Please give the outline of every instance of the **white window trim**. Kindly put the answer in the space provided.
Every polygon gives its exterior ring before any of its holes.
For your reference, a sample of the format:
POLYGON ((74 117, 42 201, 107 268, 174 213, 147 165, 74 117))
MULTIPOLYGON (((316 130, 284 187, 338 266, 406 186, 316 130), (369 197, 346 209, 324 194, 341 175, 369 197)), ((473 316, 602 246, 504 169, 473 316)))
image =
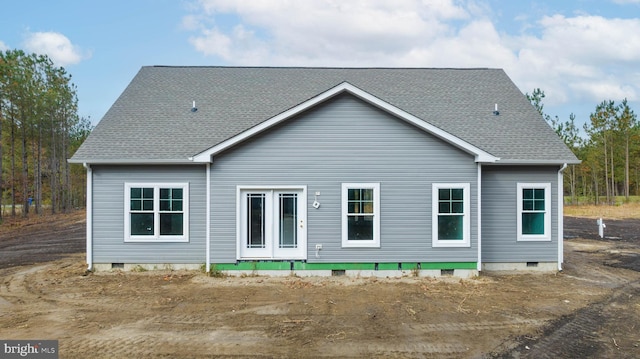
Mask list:
POLYGON ((342 183, 342 195, 341 199, 342 219, 342 247, 349 248, 380 248, 380 183, 342 183), (374 212, 373 215, 373 240, 368 241, 364 240, 353 241, 348 240, 348 189, 373 189, 374 212))
POLYGON ((517 241, 551 241, 551 183, 517 183, 517 241), (523 210, 522 205, 523 196, 522 195, 523 189, 544 189, 545 193, 545 204, 544 227, 544 235, 526 235, 522 234, 522 214, 523 210))
POLYGON ((125 194, 124 199, 124 242, 189 242, 189 183, 137 183, 124 183, 124 190, 125 194), (130 211, 131 197, 130 199, 131 188, 138 188, 137 187, 154 188, 154 236, 149 236, 131 235, 130 218, 130 211), (160 213, 159 209, 160 193, 160 188, 179 188, 183 189, 183 235, 160 235, 160 223, 159 219, 160 213))
POLYGON ((470 227, 471 202, 470 189, 470 183, 432 183, 432 247, 470 247, 471 230, 470 227), (463 219, 463 240, 442 240, 438 239, 438 233, 439 197, 438 193, 439 189, 463 189, 463 206, 464 210, 463 219))

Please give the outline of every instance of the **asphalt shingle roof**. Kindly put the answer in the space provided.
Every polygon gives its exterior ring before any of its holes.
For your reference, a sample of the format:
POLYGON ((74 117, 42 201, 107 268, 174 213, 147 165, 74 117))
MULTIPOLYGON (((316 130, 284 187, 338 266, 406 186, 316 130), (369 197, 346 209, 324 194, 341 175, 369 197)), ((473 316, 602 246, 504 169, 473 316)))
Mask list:
POLYGON ((353 68, 282 68, 248 67, 174 67, 152 66, 142 68, 72 158, 72 162, 86 163, 109 162, 188 162, 188 158, 206 150, 254 126, 342 83, 346 82, 447 132, 499 158, 501 162, 575 163, 577 159, 531 105, 502 69, 353 68), (492 114, 496 103, 499 107, 499 116, 492 114), (199 111, 190 112, 194 100, 199 111))

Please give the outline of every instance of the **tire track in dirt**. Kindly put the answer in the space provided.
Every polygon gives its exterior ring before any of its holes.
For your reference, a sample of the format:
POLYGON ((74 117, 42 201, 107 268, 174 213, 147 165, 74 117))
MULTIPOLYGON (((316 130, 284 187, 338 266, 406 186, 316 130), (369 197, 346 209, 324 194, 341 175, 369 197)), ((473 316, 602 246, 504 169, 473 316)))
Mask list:
POLYGON ((507 321, 490 321, 470 322, 427 324, 415 324, 409 325, 410 328, 418 330, 425 333, 434 332, 459 331, 479 331, 501 329, 527 327, 538 327, 548 322, 550 318, 532 319, 515 319, 507 321))
POLYGON ((26 278, 31 274, 39 272, 51 266, 52 265, 40 265, 38 266, 28 267, 24 268, 18 267, 5 271, 3 280, 0 286, 0 295, 6 300, 9 298, 16 298, 22 301, 27 298, 32 298, 36 296, 28 288, 26 278))
MULTIPOLYGON (((602 246, 602 249, 597 249, 600 242, 594 242, 595 250, 584 251, 580 250, 572 251, 572 258, 565 267, 568 277, 592 283, 597 286, 611 290, 606 297, 574 312, 554 320, 542 327, 542 332, 534 337, 519 337, 515 346, 491 358, 610 358, 640 358, 640 340, 637 336, 638 327, 628 331, 618 330, 619 318, 626 317, 624 323, 629 321, 629 316, 636 316, 640 324, 640 315, 637 308, 640 307, 640 282, 636 266, 610 266, 612 254, 618 253, 620 249, 628 249, 628 243, 619 243, 613 246, 602 246), (580 263, 579 268, 573 268, 572 261, 580 263), (618 336, 617 342, 614 336, 618 336)), ((632 252, 638 253, 637 246, 632 252)))
POLYGON ((46 221, 46 216, 29 218, 29 221, 44 221, 40 223, 28 223, 22 227, 0 231, 0 269, 46 262, 57 260, 69 254, 83 252, 86 248, 86 222, 84 218, 84 212, 79 211, 72 214, 53 216, 51 220, 46 221))
MULTIPOLYGON (((630 299, 640 297, 640 281, 636 281, 630 284, 614 290, 612 294, 604 300, 585 307, 570 315, 565 316, 553 321, 545 327, 541 339, 526 339, 515 349, 499 356, 496 358, 550 358, 582 358, 613 357, 607 354, 607 345, 611 344, 609 340, 601 339, 607 327, 615 325, 616 315, 622 308, 626 308, 630 299)), ((636 346, 636 350, 632 352, 615 352, 615 358, 637 358, 640 353, 640 349, 636 346)), ((613 342, 616 347, 619 344, 613 342)))

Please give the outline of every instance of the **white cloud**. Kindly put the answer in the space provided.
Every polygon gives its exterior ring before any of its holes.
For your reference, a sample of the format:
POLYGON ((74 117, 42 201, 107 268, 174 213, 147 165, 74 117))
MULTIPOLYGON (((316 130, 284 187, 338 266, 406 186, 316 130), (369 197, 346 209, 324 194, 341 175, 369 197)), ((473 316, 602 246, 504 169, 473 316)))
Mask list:
POLYGON ((542 41, 546 44, 540 50, 562 51, 556 55, 562 55, 574 60, 586 61, 598 64, 606 63, 612 60, 619 62, 632 61, 640 56, 640 38, 634 35, 640 33, 640 19, 609 19, 598 16, 580 16, 569 18, 559 15, 545 17, 539 22, 544 29, 542 41))
MULTIPOLYGON (((322 1, 278 0, 268 1, 199 0, 191 13, 183 18, 183 26, 194 33, 190 41, 197 51, 235 65, 362 66, 456 67, 483 67, 504 68, 525 93, 539 87, 545 91, 547 104, 559 104, 577 100, 597 103, 605 99, 640 98, 640 36, 640 19, 619 19, 588 15, 568 17, 552 14, 536 19, 528 17, 526 27, 520 27, 520 33, 508 33, 496 27, 495 13, 481 0, 421 0, 389 1, 385 0, 355 1, 327 0, 322 1)), ((500 19, 506 21, 521 22, 516 19, 500 19)))
POLYGON ((609 19, 597 16, 580 16, 569 18, 559 15, 542 17, 538 24, 541 30, 541 36, 522 36, 514 37, 509 40, 511 49, 518 54, 518 61, 512 70, 519 80, 521 86, 528 89, 544 86, 550 101, 563 102, 570 98, 589 100, 595 103, 605 99, 620 99, 626 97, 630 99, 638 99, 638 79, 640 72, 636 64, 640 62, 640 38, 629 34, 640 34, 640 19, 609 19))
POLYGON ((594 104, 605 99, 611 99, 618 101, 627 98, 637 98, 637 90, 628 85, 622 85, 615 79, 606 78, 598 82, 593 81, 575 82, 568 85, 571 90, 588 93, 594 102, 594 104))
POLYGON ((23 45, 26 51, 46 55, 58 66, 64 66, 76 64, 86 58, 90 57, 90 54, 83 54, 82 50, 71 42, 65 35, 55 32, 35 32, 33 33, 28 33, 24 41, 23 45))
POLYGON ((224 60, 242 64, 321 65, 362 65, 396 63, 395 56, 408 54, 419 44, 436 40, 440 35, 448 33, 452 28, 444 21, 468 19, 471 13, 449 0, 421 2, 416 0, 396 2, 382 1, 355 2, 330 0, 324 1, 303 1, 283 0, 266 2, 255 1, 201 0, 201 15, 190 15, 183 18, 183 26, 188 29, 197 28, 199 33, 190 40, 197 50, 207 55, 221 55, 224 60), (220 24, 215 22, 216 17, 224 14, 237 14, 242 20, 242 25, 223 31, 220 24), (245 56, 244 51, 249 51, 264 57, 245 56), (252 63, 242 63, 239 59, 255 61, 252 63))
POLYGON ((0 51, 4 51, 9 50, 9 47, 2 41, 0 41, 0 51))

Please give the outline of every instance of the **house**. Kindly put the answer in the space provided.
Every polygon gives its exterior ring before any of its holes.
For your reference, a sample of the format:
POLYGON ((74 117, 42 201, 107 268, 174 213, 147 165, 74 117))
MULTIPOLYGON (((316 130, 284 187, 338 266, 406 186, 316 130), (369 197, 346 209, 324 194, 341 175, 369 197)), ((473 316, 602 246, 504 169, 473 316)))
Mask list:
POLYGON ((87 260, 89 269, 132 268, 138 265, 149 268, 208 268, 236 274, 247 270, 275 274, 325 275, 330 274, 392 275, 402 273, 468 276, 483 270, 560 270, 563 260, 563 168, 579 162, 501 69, 349 68, 184 67, 151 66, 142 68, 69 162, 83 164, 87 171, 87 260))

